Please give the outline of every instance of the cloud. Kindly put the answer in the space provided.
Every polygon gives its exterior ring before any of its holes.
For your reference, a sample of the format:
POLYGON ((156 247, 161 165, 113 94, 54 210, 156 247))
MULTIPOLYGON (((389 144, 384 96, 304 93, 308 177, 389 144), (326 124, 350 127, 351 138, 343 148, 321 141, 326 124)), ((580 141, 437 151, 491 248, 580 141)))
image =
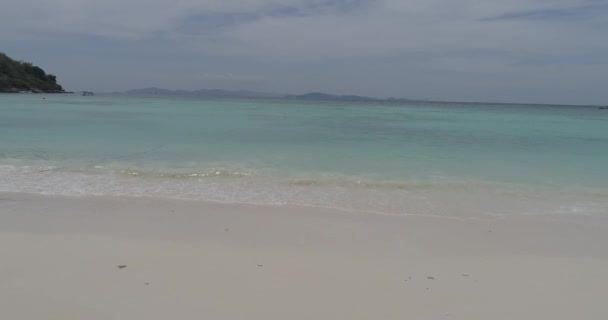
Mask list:
POLYGON ((210 0, 178 0, 174 1, 156 0, 133 0, 129 1, 115 0, 100 1, 82 0, 60 0, 51 2, 47 0, 22 0, 4 5, 0 15, 0 25, 21 28, 25 30, 85 34, 113 37, 143 37, 160 32, 170 34, 178 30, 181 25, 190 21, 201 21, 210 25, 235 24, 271 17, 288 16, 302 16, 332 12, 337 13, 350 12, 366 6, 375 1, 349 0, 247 0, 232 1, 210 0))
MULTIPOLYGON (((447 1, 433 0, 379 0, 375 1, 353 0, 249 0, 230 1, 210 0, 179 0, 172 2, 161 0, 104 1, 60 0, 52 2, 45 0, 24 0, 7 6, 0 14, 0 27, 31 32, 99 36, 110 39, 135 39, 156 38, 172 42, 186 50, 196 50, 207 53, 303 60, 333 58, 345 56, 382 56, 417 51, 476 51, 517 50, 537 52, 546 48, 558 48, 563 42, 560 38, 592 30, 599 23, 605 23, 608 6, 602 2, 587 0, 516 0, 508 1, 462 0, 447 1), (573 25, 557 21, 565 17, 584 17, 589 19, 573 25), (536 25, 540 20, 550 20, 551 26, 536 25)), ((587 42, 596 41, 606 34, 590 31, 588 41, 577 36, 569 40, 579 48, 587 42)))
MULTIPOLYGON (((390 81, 404 83, 425 93, 432 82, 437 94, 487 86, 491 83, 521 91, 523 86, 541 87, 559 77, 563 89, 568 82, 574 85, 585 81, 584 75, 608 70, 608 4, 603 0, 263 0, 129 0, 53 0, 8 0, 0 14, 0 39, 5 47, 45 57, 44 53, 56 52, 55 62, 69 67, 80 59, 89 67, 120 65, 124 69, 131 69, 132 74, 121 79, 120 85, 128 85, 126 78, 135 84, 138 75, 165 75, 164 83, 186 84, 190 81, 202 86, 208 83, 231 87, 266 86, 269 91, 297 88, 397 96, 409 95, 390 81), (231 75, 254 75, 251 79, 231 75), (384 80, 362 80, 365 76, 384 80), (93 58, 95 62, 86 64, 84 60, 93 58), (206 74, 197 80, 196 74, 206 74), (509 86, 509 81, 520 81, 509 86)), ((596 97, 606 97, 597 84, 590 83, 588 88, 596 88, 596 97)), ((85 77, 84 72, 74 69, 69 75, 85 77)))
POLYGON ((594 31, 593 21, 587 21, 574 25, 556 22, 542 25, 535 21, 486 21, 487 17, 500 16, 520 9, 533 10, 539 6, 524 5, 507 7, 500 5, 494 7, 483 5, 481 1, 455 1, 448 5, 443 1, 385 1, 371 9, 346 15, 338 15, 330 13, 309 16, 287 17, 267 17, 225 31, 222 36, 225 41, 225 47, 215 47, 229 54, 235 53, 283 59, 309 60, 358 56, 383 56, 417 52, 451 52, 458 53, 470 51, 543 53, 548 51, 558 52, 579 50, 600 41, 604 33, 594 31), (564 46, 564 39, 573 46, 569 48, 564 46), (580 37, 580 33, 586 33, 588 37, 580 37))
POLYGON ((484 19, 487 21, 512 20, 559 20, 563 21, 565 19, 587 19, 600 17, 604 17, 608 11, 608 3, 597 3, 588 3, 580 5, 558 8, 525 11, 511 12, 484 19))

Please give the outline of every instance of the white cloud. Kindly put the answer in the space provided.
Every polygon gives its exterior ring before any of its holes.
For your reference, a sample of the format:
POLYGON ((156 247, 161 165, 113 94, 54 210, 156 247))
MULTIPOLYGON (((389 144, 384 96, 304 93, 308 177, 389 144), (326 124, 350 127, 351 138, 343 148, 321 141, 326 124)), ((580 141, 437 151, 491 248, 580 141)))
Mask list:
MULTIPOLYGON (((560 76, 560 85, 564 87, 584 81, 584 74, 597 75, 590 69, 606 71, 608 50, 608 5, 605 1, 583 0, 326 0, 104 0, 9 0, 0 12, 0 41, 18 41, 20 37, 32 43, 36 38, 94 36, 113 41, 140 56, 157 51, 168 55, 207 56, 209 63, 190 73, 205 75, 190 79, 199 83, 220 83, 232 87, 284 82, 284 79, 271 79, 277 72, 270 70, 260 72, 257 62, 280 62, 298 68, 298 64, 331 66, 331 61, 353 61, 351 65, 335 71, 337 78, 323 82, 329 85, 345 75, 344 70, 361 68, 361 63, 395 59, 391 68, 406 71, 413 70, 411 75, 403 75, 403 81, 415 85, 414 78, 442 77, 441 81, 468 71, 470 84, 481 85, 491 75, 500 83, 522 77, 521 85, 533 86, 552 79, 536 72, 543 72, 552 77, 560 76), (251 71, 240 71, 226 62, 212 60, 214 56, 238 59, 251 71), (257 75, 252 77, 228 76, 230 72, 257 75), (423 56, 413 62, 406 59, 409 55, 423 56), (536 66, 534 61, 548 61, 542 66, 536 66)), ((311 87, 320 82, 312 77, 301 76, 299 86, 311 87)), ((399 96, 399 92, 388 93, 381 88, 389 86, 375 82, 376 92, 399 96)), ((104 48, 100 48, 100 59, 104 59, 104 48)), ((461 85, 447 81, 444 90, 450 85, 461 85)), ((512 90, 521 90, 519 82, 512 90)), ((352 88, 367 87, 353 84, 352 88)), ((344 84, 352 80, 343 78, 344 84)))
POLYGON ((338 10, 314 10, 314 14, 309 14, 312 8, 335 6, 336 0, 244 0, 232 1, 210 0, 178 0, 174 2, 163 0, 117 0, 95 1, 71 0, 25 0, 5 5, 0 14, 0 27, 31 32, 58 33, 101 36, 109 38, 146 38, 159 36, 174 40, 178 45, 210 53, 240 55, 250 55, 286 59, 318 59, 347 56, 389 55, 413 51, 442 50, 447 52, 468 50, 540 52, 545 49, 570 50, 563 45, 565 39, 578 49, 596 43, 607 33, 597 31, 585 38, 579 36, 581 32, 592 31, 593 20, 574 23, 537 21, 488 21, 484 19, 516 12, 565 9, 598 3, 590 0, 513 0, 509 1, 465 0, 386 0, 372 1, 361 9, 343 14, 338 10), (195 29, 186 34, 178 28, 184 21, 198 16, 202 19, 210 19, 215 14, 227 15, 233 13, 256 14, 256 19, 250 19, 217 30, 213 33, 195 29), (292 8, 297 14, 272 13, 274 8, 292 8))

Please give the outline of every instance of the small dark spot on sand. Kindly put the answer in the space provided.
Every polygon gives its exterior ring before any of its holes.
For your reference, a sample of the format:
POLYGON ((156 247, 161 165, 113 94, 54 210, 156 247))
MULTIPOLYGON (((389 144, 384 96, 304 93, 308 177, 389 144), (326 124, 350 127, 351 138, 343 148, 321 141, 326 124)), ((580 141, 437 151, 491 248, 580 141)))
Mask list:
POLYGON ((467 274, 462 274, 463 277, 468 277, 471 275, 467 274))
POLYGON ((263 267, 263 265, 261 264, 256 265, 259 267, 263 267))
POLYGON ((119 269, 123 269, 127 267, 127 265, 119 265, 117 266, 119 269))
POLYGON ((151 283, 146 282, 145 285, 149 285, 151 283))
POLYGON ((226 233, 228 231, 230 230, 227 228, 225 228, 226 233))
POLYGON ((435 278, 431 276, 428 276, 427 279, 431 280, 435 280, 435 278))

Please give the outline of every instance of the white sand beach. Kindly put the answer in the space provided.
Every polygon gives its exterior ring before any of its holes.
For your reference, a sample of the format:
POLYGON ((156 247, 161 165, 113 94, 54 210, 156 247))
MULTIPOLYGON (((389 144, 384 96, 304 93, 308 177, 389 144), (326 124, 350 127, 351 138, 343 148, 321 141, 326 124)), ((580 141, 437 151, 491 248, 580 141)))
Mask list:
POLYGON ((523 217, 499 219, 459 219, 350 213, 314 208, 283 206, 273 207, 143 198, 109 197, 69 197, 6 193, 0 195, 0 319, 146 319, 550 319, 608 319, 606 300, 608 292, 608 224, 606 220, 523 217))

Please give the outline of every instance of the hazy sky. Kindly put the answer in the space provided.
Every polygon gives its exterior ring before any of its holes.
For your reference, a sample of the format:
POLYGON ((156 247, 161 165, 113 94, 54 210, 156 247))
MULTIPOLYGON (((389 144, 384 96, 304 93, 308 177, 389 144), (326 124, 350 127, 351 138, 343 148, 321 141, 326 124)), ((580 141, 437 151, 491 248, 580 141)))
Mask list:
POLYGON ((60 83, 70 90, 119 91, 150 86, 174 89, 197 89, 204 88, 247 89, 270 92, 302 93, 313 91, 374 96, 448 100, 596 104, 608 104, 608 0, 255 0, 3 0, 0 12, 0 50, 15 58, 30 61, 57 75, 60 83))

